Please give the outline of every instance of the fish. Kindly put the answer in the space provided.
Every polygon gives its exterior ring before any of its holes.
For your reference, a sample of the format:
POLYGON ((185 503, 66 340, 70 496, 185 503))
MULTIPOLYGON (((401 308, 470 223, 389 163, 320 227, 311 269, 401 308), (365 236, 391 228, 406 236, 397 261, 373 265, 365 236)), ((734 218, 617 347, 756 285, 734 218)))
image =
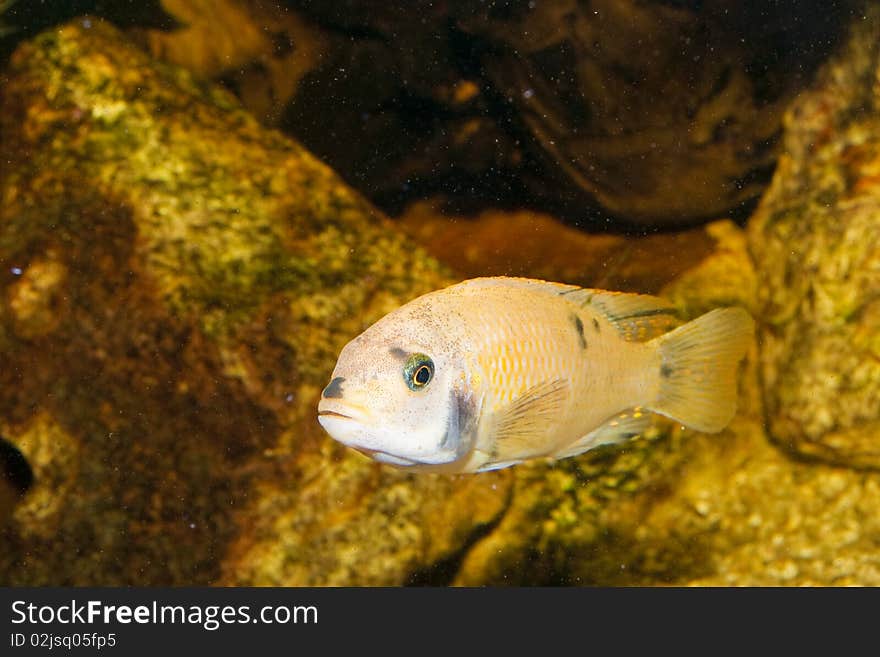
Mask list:
POLYGON ((425 472, 474 473, 500 469, 535 459, 557 460, 579 455, 600 445, 618 443, 644 433, 658 413, 699 432, 716 433, 724 429, 735 415, 738 368, 752 341, 755 321, 743 307, 717 308, 683 325, 669 302, 654 296, 599 290, 534 279, 501 276, 470 279, 421 296, 390 312, 344 346, 318 403, 317 420, 330 437, 381 463, 425 472))

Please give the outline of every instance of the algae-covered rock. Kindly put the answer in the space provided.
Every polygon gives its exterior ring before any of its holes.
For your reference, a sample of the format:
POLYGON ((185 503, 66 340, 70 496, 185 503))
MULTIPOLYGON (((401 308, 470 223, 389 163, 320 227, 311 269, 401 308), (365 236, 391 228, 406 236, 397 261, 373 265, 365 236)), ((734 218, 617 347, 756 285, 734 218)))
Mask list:
POLYGON ((750 225, 750 246, 757 263, 762 321, 762 376, 771 435, 782 445, 802 455, 858 467, 880 468, 880 239, 880 85, 880 14, 875 7, 855 27, 846 49, 824 69, 814 89, 802 96, 785 116, 785 148, 773 183, 750 225))
POLYGON ((0 579, 15 584, 192 584, 213 582, 226 572, 237 582, 319 583, 396 582, 451 552, 500 509, 506 494, 490 477, 461 484, 449 478, 419 478, 383 469, 333 444, 316 429, 313 406, 342 344, 404 300, 447 282, 442 267, 404 239, 329 170, 290 140, 262 128, 223 91, 202 85, 180 70, 157 65, 113 28, 85 18, 23 44, 11 60, 0 108, 2 183, 0 190, 0 429, 30 462, 36 482, 0 536, 0 579), (479 499, 482 513, 456 515, 441 529, 424 526, 425 509, 441 515, 464 499, 479 499))

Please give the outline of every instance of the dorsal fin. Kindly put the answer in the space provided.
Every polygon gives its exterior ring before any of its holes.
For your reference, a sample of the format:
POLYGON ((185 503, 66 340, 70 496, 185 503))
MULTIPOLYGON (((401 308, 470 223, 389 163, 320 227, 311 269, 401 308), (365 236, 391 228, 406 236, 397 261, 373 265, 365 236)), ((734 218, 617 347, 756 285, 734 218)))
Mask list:
POLYGON ((627 341, 646 341, 665 333, 679 325, 674 308, 666 301, 655 296, 615 292, 585 288, 571 288, 558 293, 579 306, 593 308, 609 321, 627 341))
POLYGON ((468 280, 458 285, 477 291, 482 287, 496 285, 539 291, 544 294, 559 296, 580 307, 593 309, 613 325, 626 341, 646 341, 668 332, 680 324, 673 307, 665 300, 655 296, 593 289, 535 279, 512 277, 487 277, 468 280))

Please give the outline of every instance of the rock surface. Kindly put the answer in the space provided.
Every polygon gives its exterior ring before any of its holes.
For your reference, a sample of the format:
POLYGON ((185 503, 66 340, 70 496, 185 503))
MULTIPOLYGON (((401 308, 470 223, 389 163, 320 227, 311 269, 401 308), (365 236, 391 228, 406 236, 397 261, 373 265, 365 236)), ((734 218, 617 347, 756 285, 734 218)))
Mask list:
POLYGON ((401 228, 416 242, 463 278, 492 275, 523 276, 613 290, 655 294, 686 271, 698 265, 715 250, 717 244, 712 235, 714 228, 702 226, 683 231, 636 236, 626 236, 608 233, 589 233, 566 225, 547 214, 524 210, 511 212, 485 210, 475 217, 441 213, 438 209, 441 203, 437 201, 412 204, 399 218, 401 228))
MULTIPOLYGON (((423 528, 418 514, 458 499, 454 481, 386 472, 319 436, 313 416, 317 396, 342 344, 403 300, 448 281, 440 266, 389 228, 387 222, 325 167, 291 141, 261 127, 226 93, 202 86, 180 70, 156 65, 112 27, 83 19, 20 47, 9 69, 0 112, 2 178, 0 220, 0 354, 0 428, 32 465, 36 482, 4 531, 0 561, 3 581, 16 584, 196 584, 217 581, 222 572, 255 572, 254 582, 319 583, 394 581, 444 555, 440 540, 423 528), (245 543, 267 537, 275 558, 247 565, 245 543), (346 537, 362 540, 373 550, 344 555, 346 537), (345 538, 329 531, 335 521, 345 527, 345 538), (396 563, 369 562, 374 554, 396 563), (308 532, 320 518, 317 536, 308 532), (346 522, 345 501, 354 517, 346 522)), ((462 540, 483 518, 458 516, 442 530, 450 540, 462 540)), ((478 497, 489 478, 462 487, 478 497)))
POLYGON ((260 122, 269 126, 277 125, 286 106, 295 95, 302 79, 317 67, 328 53, 328 35, 316 24, 306 22, 300 15, 281 6, 235 0, 162 0, 162 6, 181 24, 181 28, 170 31, 156 29, 132 31, 145 42, 146 49, 157 59, 182 66, 200 77, 224 80, 260 122))
POLYGON ((856 27, 846 50, 823 70, 815 88, 801 97, 786 115, 785 155, 780 159, 778 172, 750 225, 750 246, 758 266, 763 358, 762 376, 771 434, 780 445, 802 456, 854 467, 880 468, 880 239, 880 89, 880 13, 874 8, 856 27))

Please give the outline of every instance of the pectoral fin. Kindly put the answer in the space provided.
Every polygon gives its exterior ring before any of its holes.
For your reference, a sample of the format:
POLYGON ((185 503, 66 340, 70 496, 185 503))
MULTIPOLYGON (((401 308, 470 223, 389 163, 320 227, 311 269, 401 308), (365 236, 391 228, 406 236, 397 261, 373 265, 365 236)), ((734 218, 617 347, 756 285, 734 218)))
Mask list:
POLYGON ((544 454, 543 443, 552 422, 563 410, 569 394, 569 383, 562 379, 555 379, 534 386, 513 401, 507 409, 498 417, 495 429, 495 448, 492 462, 518 460, 544 454))

